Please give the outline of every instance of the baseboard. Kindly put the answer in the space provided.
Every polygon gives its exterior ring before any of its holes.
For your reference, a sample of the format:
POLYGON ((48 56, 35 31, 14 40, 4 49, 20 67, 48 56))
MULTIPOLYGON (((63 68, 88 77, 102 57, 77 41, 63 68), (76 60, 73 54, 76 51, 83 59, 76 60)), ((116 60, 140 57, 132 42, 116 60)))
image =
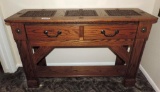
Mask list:
POLYGON ((156 92, 160 92, 160 90, 152 79, 146 71, 142 66, 141 64, 140 67, 139 67, 142 72, 147 79, 148 81, 154 89, 156 92))
MULTIPOLYGON (((116 63, 112 62, 100 62, 102 63, 96 62, 90 62, 88 63, 47 63, 47 66, 94 66, 99 65, 97 66, 109 65, 113 65, 116 63)), ((23 67, 22 64, 17 64, 16 67, 18 68, 19 67, 23 67)))
POLYGON ((116 63, 114 62, 92 62, 80 63, 82 62, 78 63, 72 63, 64 62, 62 63, 47 63, 47 66, 94 66, 98 65, 99 66, 110 65, 114 65, 116 63))

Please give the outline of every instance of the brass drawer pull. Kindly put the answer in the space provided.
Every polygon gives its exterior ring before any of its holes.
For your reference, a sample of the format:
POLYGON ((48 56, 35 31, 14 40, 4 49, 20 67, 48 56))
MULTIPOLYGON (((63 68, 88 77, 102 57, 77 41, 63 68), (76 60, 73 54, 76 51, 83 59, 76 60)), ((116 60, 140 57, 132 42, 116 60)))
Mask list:
POLYGON ((59 36, 61 34, 63 33, 61 31, 57 31, 57 34, 54 36, 52 36, 48 35, 48 31, 46 30, 45 29, 44 34, 51 38, 55 38, 59 36))
POLYGON ((104 36, 109 37, 113 37, 119 33, 119 30, 115 30, 114 34, 108 34, 104 31, 106 30, 101 30, 101 34, 104 34, 104 36))

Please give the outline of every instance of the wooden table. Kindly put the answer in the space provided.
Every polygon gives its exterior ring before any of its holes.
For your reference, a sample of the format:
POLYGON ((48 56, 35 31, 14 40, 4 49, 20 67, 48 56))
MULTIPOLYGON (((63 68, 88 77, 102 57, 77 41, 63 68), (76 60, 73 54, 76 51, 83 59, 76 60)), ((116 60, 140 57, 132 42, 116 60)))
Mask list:
POLYGON ((152 24, 156 22, 157 18, 139 9, 126 8, 124 9, 116 9, 107 9, 67 9, 69 10, 63 9, 26 9, 19 12, 4 20, 11 26, 13 35, 17 45, 27 79, 28 87, 36 87, 39 85, 38 78, 41 77, 70 77, 93 76, 124 76, 124 86, 132 86, 135 84, 136 80, 135 80, 137 72, 143 51, 147 40, 149 35, 152 24), (90 48, 91 47, 107 47, 117 56, 115 66, 47 66, 45 58, 54 48, 61 48, 59 47, 71 48, 86 47, 90 48))

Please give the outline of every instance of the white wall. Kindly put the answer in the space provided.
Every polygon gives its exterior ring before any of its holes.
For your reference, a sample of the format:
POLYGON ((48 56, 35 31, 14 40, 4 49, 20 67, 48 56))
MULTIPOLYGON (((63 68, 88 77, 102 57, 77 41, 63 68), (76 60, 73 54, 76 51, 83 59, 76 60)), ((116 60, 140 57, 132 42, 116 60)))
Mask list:
POLYGON ((160 89, 160 79, 159 81, 160 75, 160 71, 159 73, 160 67, 160 48, 159 50, 160 44, 160 39, 159 41, 160 37, 159 35, 160 33, 160 28, 159 24, 160 26, 160 20, 159 22, 154 25, 153 24, 152 30, 150 34, 150 37, 145 47, 145 49, 142 57, 141 64, 142 66, 146 71, 154 82, 155 82, 159 89, 160 89))
MULTIPOLYGON (((156 14, 158 9, 157 10, 159 0, 0 0, 0 2, 4 18, 6 18, 22 9, 31 9, 35 8, 39 9, 54 8, 122 8, 120 7, 126 8, 130 7, 139 8, 149 13, 151 13, 156 14)), ((79 62, 75 62, 78 64, 82 59, 84 64, 85 60, 87 61, 85 62, 92 61, 102 61, 102 63, 101 64, 105 63, 103 61, 111 61, 115 59, 115 56, 109 51, 105 48, 99 49, 73 49, 64 49, 62 48, 63 49, 58 49, 54 50, 54 52, 47 57, 47 61, 51 63, 51 59, 55 60, 53 61, 59 60, 63 64, 67 61, 71 63, 71 64, 75 64, 74 61, 76 60, 79 62), (105 55, 111 58, 106 59, 105 55), (83 57, 77 57, 77 55, 83 57), (65 56, 68 55, 72 57, 65 56), (97 59, 96 57, 98 57, 98 60, 97 59), (68 51, 68 50, 69 50, 69 54, 68 51)), ((159 66, 160 64, 159 62, 160 58, 160 52, 158 48, 160 47, 160 41, 157 39, 160 39, 159 33, 160 31, 157 29, 160 29, 159 27, 159 23, 155 25, 154 25, 152 29, 151 34, 148 41, 147 42, 143 57, 142 58, 142 65, 147 72, 158 86, 160 89, 160 81, 158 80, 160 76, 158 70, 160 70, 159 66)), ((10 41, 11 47, 12 45, 13 54, 16 60, 16 65, 21 65, 21 63, 17 49, 15 42, 14 42, 12 34, 10 30, 10 27, 6 26, 7 27, 8 37, 10 41)))
POLYGON ((10 46, 8 42, 8 40, 5 29, 4 25, 3 16, 1 11, 1 7, 0 10, 0 59, 2 66, 2 67, 5 73, 6 72, 15 72, 17 70, 16 63, 17 62, 14 62, 13 54, 12 54, 10 46))
POLYGON ((18 11, 22 9, 29 8, 60 8, 105 8, 109 7, 109 8, 113 7, 113 8, 117 7, 115 8, 122 7, 133 7, 140 8, 146 11, 151 13, 153 9, 154 1, 156 0, 122 0, 124 1, 120 0, 31 0, 33 1, 27 0, 1 0, 2 4, 2 8, 4 15, 4 17, 7 17, 18 11))
MULTIPOLYGON (((155 85, 157 85, 157 90, 159 90, 160 92, 160 71, 159 73, 160 67, 160 48, 159 50, 160 44, 160 34, 159 36, 160 32, 160 18, 157 23, 153 25, 152 30, 150 34, 150 36, 145 48, 144 53, 142 57, 142 61, 141 64, 142 66, 146 71, 153 81, 154 81, 155 85)), ((160 8, 160 0, 156 0, 154 7, 153 13, 156 17, 158 14, 158 12, 160 8)))

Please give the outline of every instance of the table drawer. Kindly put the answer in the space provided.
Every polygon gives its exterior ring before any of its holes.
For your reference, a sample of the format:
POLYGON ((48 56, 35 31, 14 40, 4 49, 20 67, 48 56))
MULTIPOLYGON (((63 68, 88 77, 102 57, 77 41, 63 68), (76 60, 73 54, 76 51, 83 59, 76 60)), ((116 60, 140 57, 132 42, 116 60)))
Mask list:
POLYGON ((85 26, 84 29, 84 39, 134 39, 136 34, 137 26, 138 25, 99 25, 101 26, 96 25, 94 26, 85 26))
POLYGON ((31 40, 75 40, 79 39, 79 27, 77 26, 71 26, 67 25, 69 26, 56 25, 52 26, 54 25, 27 25, 26 27, 26 31, 28 39, 31 40))

